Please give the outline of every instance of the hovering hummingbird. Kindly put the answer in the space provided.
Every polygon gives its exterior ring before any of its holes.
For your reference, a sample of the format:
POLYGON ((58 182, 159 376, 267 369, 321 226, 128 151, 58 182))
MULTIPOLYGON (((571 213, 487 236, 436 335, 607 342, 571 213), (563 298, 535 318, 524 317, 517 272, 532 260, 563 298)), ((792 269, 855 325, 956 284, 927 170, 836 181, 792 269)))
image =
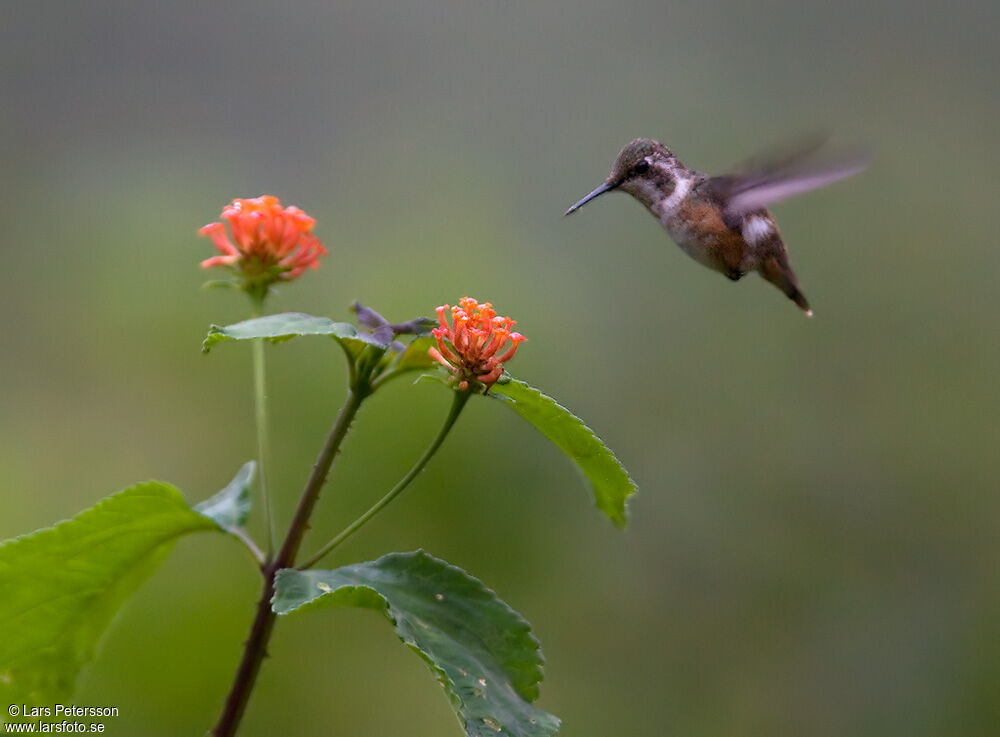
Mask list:
POLYGON ((865 166, 861 160, 811 167, 805 163, 806 155, 816 148, 816 142, 796 152, 769 161, 759 160, 729 175, 711 176, 688 168, 664 145, 654 140, 639 138, 626 145, 618 155, 611 172, 603 183, 567 210, 567 216, 603 193, 619 189, 628 193, 644 205, 658 220, 673 240, 693 259, 735 281, 753 270, 780 289, 810 317, 812 311, 789 264, 787 253, 773 216, 765 207, 769 204, 831 183, 859 172, 865 166))

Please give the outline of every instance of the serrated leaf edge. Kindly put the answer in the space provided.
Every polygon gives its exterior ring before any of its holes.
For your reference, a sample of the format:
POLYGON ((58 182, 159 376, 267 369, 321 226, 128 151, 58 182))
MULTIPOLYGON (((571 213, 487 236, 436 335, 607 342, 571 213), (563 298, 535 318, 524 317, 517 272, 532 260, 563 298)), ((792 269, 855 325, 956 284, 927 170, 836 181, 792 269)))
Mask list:
MULTIPOLYGON (((444 688, 463 729, 467 730, 469 725, 462 715, 463 701, 458 693, 457 685, 426 651, 420 648, 416 643, 400 634, 398 630, 398 621, 392 614, 392 607, 387 598, 374 588, 363 584, 345 585, 329 591, 324 591, 314 598, 292 609, 280 611, 274 608, 279 579, 287 572, 303 573, 296 569, 281 569, 275 575, 275 593, 272 597, 272 611, 281 616, 297 613, 318 604, 327 597, 343 589, 367 589, 383 601, 383 614, 392 624, 398 639, 417 654, 428 665, 444 688)), ((453 571, 477 584, 512 617, 526 636, 533 648, 531 673, 533 677, 532 690, 534 695, 528 699, 518 692, 517 696, 529 704, 533 704, 540 694, 539 685, 544 678, 544 658, 539 641, 533 632, 530 623, 494 591, 480 580, 463 569, 427 553, 422 548, 408 553, 389 553, 369 562, 376 564, 393 557, 422 557, 453 571)), ((557 716, 549 714, 555 721, 557 730, 561 722, 557 716)))
MULTIPOLYGON (((95 512, 123 496, 136 497, 165 498, 160 494, 144 493, 144 490, 150 487, 156 487, 165 489, 169 492, 170 501, 176 501, 180 507, 191 510, 182 493, 177 487, 169 483, 151 479, 127 487, 102 498, 90 507, 80 511, 71 517, 65 518, 51 524, 17 536, 0 541, 0 549, 13 543, 37 536, 41 533, 50 531, 66 523, 74 521, 83 514, 95 512)), ((210 521, 214 521, 206 517, 210 521)))
MULTIPOLYGON (((620 528, 625 528, 628 518, 628 505, 630 498, 638 492, 638 487, 628 470, 615 453, 604 441, 585 421, 554 398, 525 381, 509 377, 509 381, 504 384, 516 383, 534 392, 553 403, 557 407, 578 422, 604 449, 611 457, 624 474, 631 489, 622 500, 622 509, 620 513, 616 510, 614 516, 610 517, 613 523, 620 528)), ((497 392, 490 392, 486 396, 495 400, 512 405, 517 405, 517 400, 497 392)), ((598 505, 595 499, 595 505, 601 511, 607 513, 598 505)), ((584 475, 585 480, 590 484, 589 479, 584 475)), ((574 461, 574 466, 578 465, 574 461)))

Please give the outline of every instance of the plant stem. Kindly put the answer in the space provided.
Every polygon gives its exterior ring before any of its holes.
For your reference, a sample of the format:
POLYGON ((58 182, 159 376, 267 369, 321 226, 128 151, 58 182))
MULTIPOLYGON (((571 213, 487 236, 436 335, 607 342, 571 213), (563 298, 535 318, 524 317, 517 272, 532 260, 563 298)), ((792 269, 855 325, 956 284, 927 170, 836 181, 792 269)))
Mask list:
POLYGON ((272 632, 276 615, 271 610, 271 602, 274 592, 274 578, 275 568, 269 563, 265 568, 265 582, 256 609, 256 614, 249 636, 244 645, 244 653, 220 717, 211 734, 217 737, 231 737, 235 734, 243 715, 263 659, 266 655, 266 648, 272 632))
MULTIPOLYGON (((273 550, 276 537, 274 516, 267 488, 267 458, 269 454, 265 359, 263 339, 258 338, 252 341, 252 355, 254 382, 255 412, 258 452, 258 476, 263 508, 266 520, 267 548, 267 555, 270 556, 273 550)), ((251 296, 252 308, 251 312, 252 318, 260 317, 264 299, 251 296)))
POLYGON ((266 561, 266 557, 250 536, 243 529, 236 527, 227 528, 225 530, 241 541, 250 554, 255 560, 259 568, 263 571, 266 561))
POLYGON ((313 471, 301 497, 287 535, 275 562, 277 568, 292 567, 308 525, 308 521, 337 452, 359 408, 366 395, 351 389, 322 450, 314 465, 313 471))
POLYGON ((456 391, 448 416, 437 435, 418 460, 395 486, 369 509, 322 547, 304 563, 299 566, 300 569, 306 569, 311 567, 349 538, 380 511, 402 493, 426 465, 439 448, 453 426, 471 394, 467 391, 456 391))
POLYGON ((274 578, 278 570, 292 566, 308 526, 308 521, 325 482, 332 464, 366 395, 351 389, 319 455, 304 489, 291 524, 277 556, 264 566, 265 581, 250 634, 244 646, 243 656, 219 720, 211 733, 216 737, 233 737, 243 715, 262 663, 273 628, 275 616, 270 606, 274 593, 274 578))

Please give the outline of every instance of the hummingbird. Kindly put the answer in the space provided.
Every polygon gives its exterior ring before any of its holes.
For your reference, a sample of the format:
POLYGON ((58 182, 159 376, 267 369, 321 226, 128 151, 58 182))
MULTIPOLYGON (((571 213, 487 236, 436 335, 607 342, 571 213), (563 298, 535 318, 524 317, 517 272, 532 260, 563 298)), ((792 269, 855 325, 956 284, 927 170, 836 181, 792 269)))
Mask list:
POLYGON ((778 288, 808 316, 814 314, 789 263, 787 252, 773 216, 766 208, 771 203, 832 183, 861 171, 866 164, 859 159, 824 165, 809 165, 806 158, 819 144, 815 140, 786 155, 758 159, 729 174, 712 176, 688 168, 664 145, 652 139, 638 138, 626 145, 619 153, 608 176, 603 183, 568 209, 565 214, 569 215, 600 195, 615 190, 627 192, 644 205, 685 253, 701 264, 736 281, 754 270, 778 288))

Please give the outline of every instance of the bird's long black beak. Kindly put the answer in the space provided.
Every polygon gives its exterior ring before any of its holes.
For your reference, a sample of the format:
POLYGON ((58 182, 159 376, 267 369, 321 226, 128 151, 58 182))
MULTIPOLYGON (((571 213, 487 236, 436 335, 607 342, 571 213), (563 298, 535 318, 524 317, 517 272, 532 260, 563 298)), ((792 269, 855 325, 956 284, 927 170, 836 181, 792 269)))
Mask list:
POLYGON ((563 215, 570 215, 584 205, 602 194, 617 188, 617 184, 613 184, 603 183, 568 209, 563 215))

